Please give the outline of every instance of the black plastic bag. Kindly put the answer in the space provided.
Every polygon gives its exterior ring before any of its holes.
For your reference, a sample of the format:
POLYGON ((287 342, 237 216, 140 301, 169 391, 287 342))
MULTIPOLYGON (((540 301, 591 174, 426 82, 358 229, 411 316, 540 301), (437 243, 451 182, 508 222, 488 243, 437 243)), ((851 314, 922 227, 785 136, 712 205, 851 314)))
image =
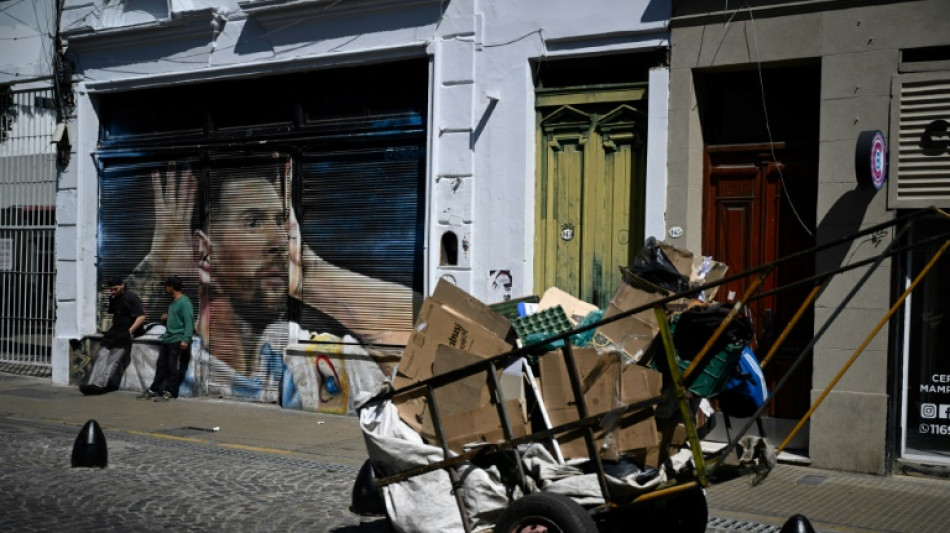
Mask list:
POLYGON ((371 461, 365 461, 358 474, 352 489, 350 512, 364 516, 378 516, 386 514, 385 504, 381 492, 376 484, 376 477, 374 468, 371 461))
MULTIPOLYGON (((718 304, 711 305, 694 307, 680 314, 677 334, 674 343, 680 357, 691 361, 731 311, 731 307, 718 304)), ((730 322, 713 347, 713 351, 718 351, 728 344, 748 345, 752 338, 752 325, 747 316, 738 313, 730 322)))
MULTIPOLYGON (((689 279, 678 272, 670 259, 663 251, 654 237, 649 237, 645 242, 644 246, 634 259, 633 264, 627 268, 625 274, 632 274, 641 279, 672 293, 679 293, 689 290, 689 279)), ((629 284, 636 285, 636 280, 625 279, 629 284)))
MULTIPOLYGON (((740 313, 732 319, 724 331, 714 344, 700 366, 684 383, 688 390, 701 397, 712 398, 718 395, 737 371, 743 348, 750 342, 752 335, 752 326, 750 320, 740 313)), ((713 305, 692 308, 673 317, 670 324, 671 334, 680 372, 684 372, 689 365, 702 349, 732 309, 714 303, 713 305)), ((664 377, 664 387, 670 383, 670 375, 662 336, 658 335, 650 346, 647 359, 664 377)))

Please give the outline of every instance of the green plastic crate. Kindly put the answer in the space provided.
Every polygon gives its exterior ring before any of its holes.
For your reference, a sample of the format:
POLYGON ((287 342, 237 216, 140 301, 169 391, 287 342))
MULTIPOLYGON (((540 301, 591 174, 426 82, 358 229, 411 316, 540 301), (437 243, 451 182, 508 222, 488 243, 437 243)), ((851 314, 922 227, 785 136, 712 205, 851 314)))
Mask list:
POLYGON ((573 329, 573 325, 568 318, 566 313, 560 305, 552 307, 527 316, 518 318, 512 321, 512 325, 517 335, 522 341, 527 343, 529 337, 539 340, 566 332, 573 329))

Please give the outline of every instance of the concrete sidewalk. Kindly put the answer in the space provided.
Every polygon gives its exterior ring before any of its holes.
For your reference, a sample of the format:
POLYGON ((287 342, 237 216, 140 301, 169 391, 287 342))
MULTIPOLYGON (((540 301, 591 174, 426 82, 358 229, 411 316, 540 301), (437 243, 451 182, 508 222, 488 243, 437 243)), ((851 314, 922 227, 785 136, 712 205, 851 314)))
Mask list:
POLYGON ((328 415, 283 409, 275 405, 204 398, 182 398, 165 402, 137 399, 137 393, 120 391, 94 396, 83 396, 77 388, 51 385, 49 379, 0 373, 0 416, 46 421, 76 426, 77 433, 86 420, 95 419, 106 433, 113 431, 149 434, 160 438, 187 439, 225 447, 255 449, 266 452, 302 455, 355 467, 360 467, 368 457, 357 418, 353 416, 328 415))
MULTIPOLYGON (((44 421, 75 426, 77 432, 88 419, 95 419, 107 433, 113 431, 147 434, 158 438, 181 439, 217 446, 288 455, 300 455, 359 468, 366 457, 365 447, 356 417, 327 415, 280 409, 276 406, 214 399, 182 399, 165 402, 139 400, 131 392, 115 392, 100 396, 83 396, 76 388, 51 385, 48 379, 0 373, 0 416, 44 421)), ((878 531, 918 533, 950 531, 950 480, 899 475, 885 477, 853 474, 780 464, 760 484, 753 486, 751 477, 747 476, 707 487, 711 532, 750 531, 777 533, 787 518, 795 514, 804 514, 819 532, 856 532, 878 531)))

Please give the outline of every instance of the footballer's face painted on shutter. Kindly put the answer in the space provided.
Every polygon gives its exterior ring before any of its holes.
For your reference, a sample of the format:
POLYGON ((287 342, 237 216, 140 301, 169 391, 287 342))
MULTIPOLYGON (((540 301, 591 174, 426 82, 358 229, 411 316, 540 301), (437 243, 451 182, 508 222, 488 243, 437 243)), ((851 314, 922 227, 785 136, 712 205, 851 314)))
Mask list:
POLYGON ((272 312, 285 307, 288 291, 288 246, 287 213, 276 188, 265 178, 237 178, 223 185, 217 204, 212 206, 211 228, 213 245, 212 272, 213 283, 230 299, 239 313, 247 312, 251 314, 268 312, 271 320, 275 318, 272 312))

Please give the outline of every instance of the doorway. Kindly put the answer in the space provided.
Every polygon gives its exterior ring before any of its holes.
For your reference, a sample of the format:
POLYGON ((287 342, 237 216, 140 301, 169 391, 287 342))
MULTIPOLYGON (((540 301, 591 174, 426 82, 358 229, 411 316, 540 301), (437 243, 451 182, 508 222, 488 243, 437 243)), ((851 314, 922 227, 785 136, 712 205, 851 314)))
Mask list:
MULTIPOLYGON (((819 64, 699 74, 696 80, 705 145, 703 186, 704 196, 702 253, 727 264, 732 275, 814 246, 818 181, 818 136, 820 85, 819 64)), ((815 255, 805 255, 778 266, 756 293, 762 295, 749 303, 747 312, 754 325, 753 349, 760 358, 765 356, 803 302, 810 288, 805 286, 769 294, 773 290, 815 273, 815 255)), ((775 398, 766 414, 776 435, 806 412, 810 403, 812 360, 809 352, 775 398)), ((770 391, 785 375, 813 336, 814 309, 810 306, 764 369, 770 391)), ((718 295, 721 301, 738 300, 754 278, 750 277, 722 286, 718 295)), ((807 447, 807 439, 800 438, 789 447, 807 447)))
POLYGON ((660 59, 651 54, 554 61, 539 65, 536 93, 538 175, 536 184, 535 289, 539 295, 549 287, 556 287, 600 308, 606 308, 621 280, 620 266, 628 266, 643 244, 646 167, 646 142, 647 122, 646 107, 648 70, 660 59))

